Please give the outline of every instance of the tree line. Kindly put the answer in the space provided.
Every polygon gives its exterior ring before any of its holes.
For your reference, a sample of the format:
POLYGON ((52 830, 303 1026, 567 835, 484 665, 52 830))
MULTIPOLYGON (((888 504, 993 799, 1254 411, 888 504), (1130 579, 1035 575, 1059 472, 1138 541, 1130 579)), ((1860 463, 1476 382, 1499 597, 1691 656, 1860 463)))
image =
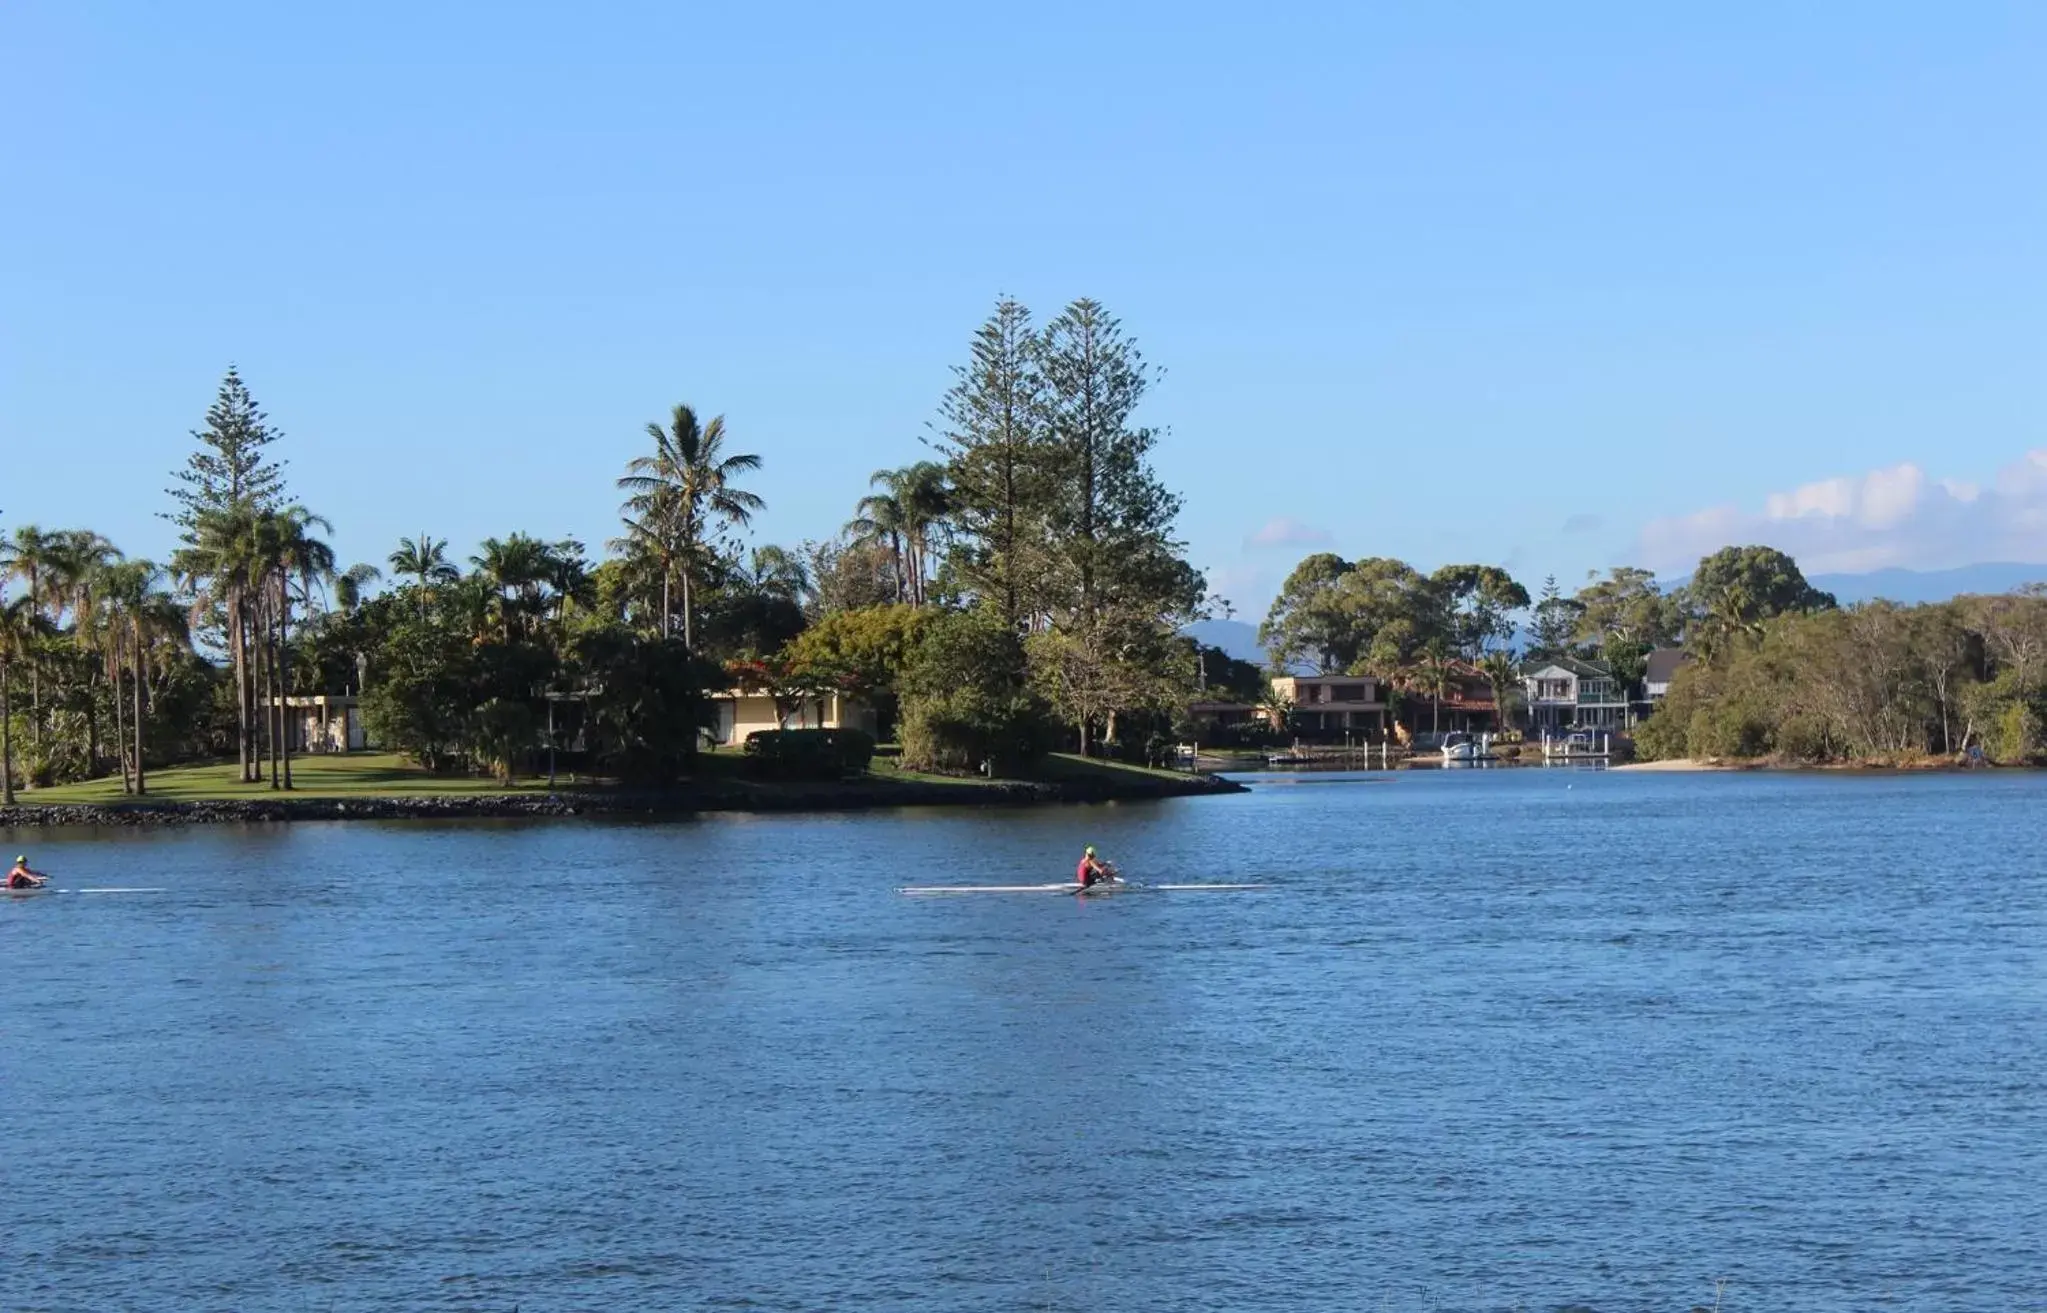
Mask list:
POLYGON ((723 416, 704 420, 686 404, 646 428, 648 448, 619 475, 621 530, 597 558, 576 539, 516 532, 487 540, 463 563, 430 531, 404 540, 379 564, 338 565, 327 519, 295 498, 273 449, 282 436, 231 368, 169 493, 180 545, 163 565, 128 558, 98 533, 19 525, 0 552, 0 782, 7 790, 120 773, 127 792, 146 794, 148 769, 228 756, 251 787, 292 788, 293 697, 353 693, 375 740, 434 769, 485 769, 508 778, 572 736, 592 771, 632 782, 668 783, 691 770, 715 695, 737 685, 790 707, 835 692, 871 701, 899 731, 908 763, 931 769, 1019 768, 1054 747, 1138 752, 1161 736, 1205 667, 1180 627, 1200 614, 1205 587, 1172 530, 1180 503, 1150 468, 1158 433, 1136 416, 1155 374, 1117 320, 1095 301, 1077 300, 1039 329, 1024 306, 1005 299, 977 332, 940 403, 924 459, 876 473, 839 533, 790 548, 749 545, 744 535, 764 501, 746 485, 764 458, 735 449, 723 416))
POLYGON ((1534 596, 1502 566, 1454 564, 1426 573, 1393 558, 1346 559, 1328 552, 1302 559, 1283 585, 1258 631, 1275 669, 1376 676, 1397 697, 1417 697, 1437 706, 1460 670, 1487 682, 1505 721, 1521 695, 1521 668, 1527 660, 1567 656, 1600 660, 1640 699, 1648 654, 1660 647, 1680 646, 1707 656, 1778 616, 1832 610, 1835 600, 1810 586, 1791 558, 1773 548, 1728 547, 1702 559, 1685 584, 1667 590, 1644 568, 1624 566, 1591 576, 1575 593, 1565 594, 1551 575, 1534 596))

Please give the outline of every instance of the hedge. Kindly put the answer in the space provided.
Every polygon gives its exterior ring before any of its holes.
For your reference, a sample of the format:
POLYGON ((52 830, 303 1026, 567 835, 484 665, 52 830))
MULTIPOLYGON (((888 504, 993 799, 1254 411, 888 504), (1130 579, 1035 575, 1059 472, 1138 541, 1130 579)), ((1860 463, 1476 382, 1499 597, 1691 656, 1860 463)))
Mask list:
POLYGON ((779 780, 833 780, 866 771, 874 755, 876 745, 872 736, 858 729, 800 729, 756 731, 747 735, 744 746, 749 772, 757 778, 779 780))

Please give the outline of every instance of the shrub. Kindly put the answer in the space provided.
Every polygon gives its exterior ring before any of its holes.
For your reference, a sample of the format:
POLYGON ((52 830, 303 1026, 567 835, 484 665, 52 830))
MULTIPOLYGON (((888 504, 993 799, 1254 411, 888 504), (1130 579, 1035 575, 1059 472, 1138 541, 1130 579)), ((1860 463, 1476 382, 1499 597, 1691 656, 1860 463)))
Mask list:
POLYGON ((858 729, 799 729, 758 731, 749 734, 743 746, 749 774, 762 779, 789 781, 835 780, 867 770, 876 751, 873 737, 858 729))

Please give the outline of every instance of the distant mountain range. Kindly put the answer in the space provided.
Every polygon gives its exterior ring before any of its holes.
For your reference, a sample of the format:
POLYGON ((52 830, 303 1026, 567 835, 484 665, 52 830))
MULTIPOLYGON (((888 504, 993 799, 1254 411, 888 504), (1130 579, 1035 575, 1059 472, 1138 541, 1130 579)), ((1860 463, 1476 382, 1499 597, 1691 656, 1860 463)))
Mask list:
MULTIPOLYGON (((1830 593, 1843 605, 1880 599, 1909 604, 1945 601, 1961 595, 2006 593, 2027 583, 2047 582, 2047 565, 2012 563, 1985 563, 1937 571, 1889 569, 1859 574, 1824 574, 1809 577, 1813 586, 1830 593)), ((1257 625, 1242 621, 1213 619, 1190 625, 1184 632, 1205 644, 1221 649, 1234 658, 1262 664, 1266 658, 1257 641, 1257 625)), ((1666 589, 1682 583, 1683 579, 1663 584, 1666 589)), ((1516 635, 1516 643, 1525 643, 1526 635, 1516 635)))
POLYGON ((2047 581, 2047 565, 2012 563, 1985 563, 1945 570, 1924 572, 1901 569, 1888 569, 1862 574, 1813 575, 1808 581, 1815 587, 1833 594, 1841 605, 1880 599, 1907 604, 1945 601, 1961 595, 2005 593, 2027 583, 2047 581))
POLYGON ((1240 621, 1211 619, 1194 623, 1182 631, 1204 645, 1219 648, 1235 659, 1264 664, 1267 659, 1257 640, 1257 625, 1240 621))

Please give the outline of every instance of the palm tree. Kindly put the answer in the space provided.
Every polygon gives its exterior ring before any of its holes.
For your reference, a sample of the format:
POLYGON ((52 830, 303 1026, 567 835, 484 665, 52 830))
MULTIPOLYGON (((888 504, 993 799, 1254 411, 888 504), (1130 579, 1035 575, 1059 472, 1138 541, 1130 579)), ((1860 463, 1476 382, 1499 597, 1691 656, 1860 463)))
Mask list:
MULTIPOLYGON (((106 539, 88 530, 67 530, 57 535, 59 541, 49 565, 50 586, 71 612, 73 642, 82 656, 90 657, 100 651, 102 618, 98 614, 110 568, 122 559, 122 554, 106 539)), ((96 700, 89 695, 84 699, 88 742, 88 774, 96 776, 101 759, 96 700)), ((118 727, 122 713, 116 684, 117 745, 120 741, 118 727)))
POLYGON ((334 600, 345 613, 353 614, 361 605, 364 588, 382 579, 382 571, 375 566, 367 563, 355 563, 334 577, 334 600))
MULTIPOLYGON (((888 552, 894 580, 895 601, 901 604, 909 597, 909 566, 904 547, 909 527, 909 513, 902 500, 892 492, 864 496, 856 506, 856 517, 845 526, 861 542, 879 545, 888 552)), ((874 475, 874 481, 883 481, 890 473, 884 471, 874 475)))
POLYGON ((1512 656, 1502 649, 1486 653, 1479 663, 1479 669, 1489 684, 1494 696, 1497 725, 1503 732, 1511 727, 1513 700, 1520 690, 1518 672, 1512 656))
POLYGON ((725 428, 722 415, 701 426, 690 406, 676 405, 668 429, 652 422, 646 428, 656 447, 653 454, 635 458, 617 484, 632 494, 623 507, 628 527, 659 542, 663 550, 663 635, 670 633, 669 574, 678 574, 681 586, 684 644, 693 648, 693 576, 703 567, 707 544, 721 526, 744 526, 765 503, 758 495, 733 486, 734 476, 761 468, 761 457, 751 454, 724 455, 725 428))
MULTIPOLYGON (((0 542, 0 579, 14 578, 24 583, 27 591, 25 599, 32 617, 39 618, 44 595, 43 584, 59 545, 58 537, 32 525, 18 526, 11 541, 0 542)), ((43 731, 39 665, 27 652, 18 655, 28 659, 31 697, 31 735, 34 742, 40 744, 43 731)))
POLYGON ((41 620, 32 597, 25 596, 8 600, 0 598, 0 805, 13 805, 15 801, 13 781, 13 748, 11 735, 10 668, 24 658, 41 625, 41 620))
POLYGON ((259 650, 254 642, 258 582, 262 568, 258 553, 256 513, 245 507, 202 513, 194 527, 193 542, 172 557, 172 571, 193 597, 192 617, 195 623, 220 608, 237 689, 237 742, 241 782, 250 783, 260 779, 260 759, 256 750, 256 659, 259 650))
POLYGON ((263 558, 268 567, 273 624, 271 670, 276 691, 272 699, 274 719, 272 788, 292 789, 287 699, 290 691, 289 645, 294 583, 298 584, 297 599, 309 603, 314 587, 334 574, 335 558, 330 546, 308 532, 314 525, 331 534, 331 523, 297 504, 279 511, 263 513, 259 538, 267 549, 263 558))
POLYGON ((1450 678, 1450 659, 1446 643, 1440 637, 1429 640, 1403 672, 1402 679, 1415 692, 1429 695, 1432 707, 1432 733, 1440 732, 1440 713, 1441 701, 1448 689, 1450 678))
POLYGON ((100 588, 105 624, 101 635, 106 645, 107 668, 113 688, 124 790, 139 795, 147 793, 143 759, 146 745, 144 732, 146 668, 144 662, 150 634, 145 632, 157 624, 160 571, 152 562, 137 560, 112 564, 101 573, 100 588), (128 696, 128 729, 121 730, 124 697, 123 682, 132 673, 133 684, 128 696), (132 776, 128 759, 132 749, 132 776))
POLYGON ((459 571, 446 557, 447 540, 435 540, 430 534, 423 532, 416 538, 401 538, 399 548, 391 553, 387 559, 394 575, 400 578, 410 577, 416 580, 420 591, 419 602, 420 615, 424 617, 429 597, 437 587, 451 583, 459 578, 459 571))

